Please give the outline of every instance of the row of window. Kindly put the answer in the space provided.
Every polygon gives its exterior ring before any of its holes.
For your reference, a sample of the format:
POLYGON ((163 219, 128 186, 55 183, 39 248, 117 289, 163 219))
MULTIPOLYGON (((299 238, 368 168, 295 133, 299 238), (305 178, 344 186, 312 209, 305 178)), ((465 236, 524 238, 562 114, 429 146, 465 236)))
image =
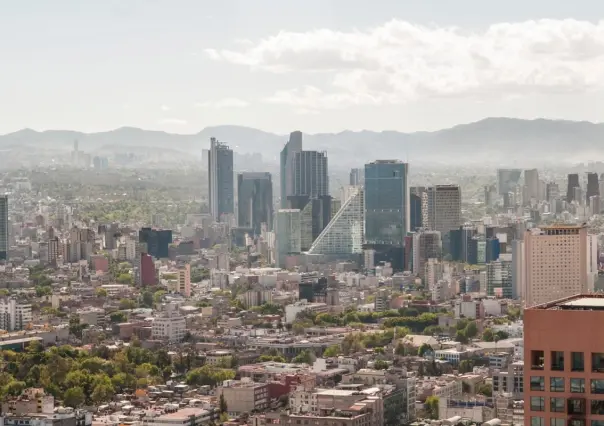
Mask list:
MULTIPOLYGON (((550 351, 550 371, 565 371, 565 353, 562 351, 550 351)), ((585 371, 585 354, 582 352, 571 352, 570 363, 570 371, 575 372, 581 372, 585 371)), ((536 370, 543 370, 545 366, 545 352, 540 350, 531 350, 531 369, 536 370)), ((591 372, 604 372, 604 353, 591 353, 591 372)))
MULTIPOLYGON (((585 379, 581 378, 570 378, 570 393, 585 393, 585 379)), ((565 392, 565 379, 562 377, 550 377, 550 392, 565 392)), ((530 391, 545 391, 545 376, 531 376, 530 387, 530 391)), ((590 389, 592 394, 604 394, 604 379, 590 379, 590 389)))
MULTIPOLYGON (((550 426, 586 426, 585 420, 581 419, 572 419, 568 420, 568 424, 566 424, 566 419, 562 418, 550 418, 550 426)), ((542 417, 531 417, 531 426, 545 426, 545 419, 542 417)), ((591 420, 591 426, 604 426, 604 420, 591 420)))
MULTIPOLYGON (((566 413, 566 399, 564 398, 553 397, 549 399, 549 411, 555 413, 566 413)), ((585 407, 582 399, 569 399, 568 404, 568 414, 585 414, 585 407)), ((543 412, 547 411, 546 406, 546 397, 530 397, 530 407, 531 411, 543 412)), ((593 415, 604 415, 604 400, 590 400, 590 413, 593 415)))

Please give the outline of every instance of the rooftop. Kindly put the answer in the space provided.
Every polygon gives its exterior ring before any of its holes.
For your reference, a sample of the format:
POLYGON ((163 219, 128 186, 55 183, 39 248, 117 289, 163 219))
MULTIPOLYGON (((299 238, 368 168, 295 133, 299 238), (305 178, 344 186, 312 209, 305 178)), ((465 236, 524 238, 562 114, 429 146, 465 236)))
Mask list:
POLYGON ((573 296, 529 308, 532 310, 581 310, 585 311, 604 310, 604 294, 579 294, 573 296))

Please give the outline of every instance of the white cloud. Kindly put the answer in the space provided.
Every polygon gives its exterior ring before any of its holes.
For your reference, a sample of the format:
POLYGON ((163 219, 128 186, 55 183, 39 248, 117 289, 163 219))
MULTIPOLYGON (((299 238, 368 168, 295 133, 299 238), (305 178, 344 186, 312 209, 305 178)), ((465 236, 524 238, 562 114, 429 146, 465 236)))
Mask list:
POLYGON ((249 106, 249 102, 240 99, 234 98, 226 98, 216 101, 212 101, 196 103, 194 107, 201 108, 213 108, 217 109, 230 108, 244 108, 249 106))
POLYGON ((187 120, 175 118, 167 118, 159 120, 158 124, 169 125, 184 125, 188 124, 187 120))
POLYGON ((160 109, 163 111, 169 111, 171 108, 169 106, 165 105, 161 105, 160 109))
POLYGON ((451 27, 431 27, 415 25, 405 21, 393 20, 375 28, 345 32, 323 29, 299 33, 283 31, 235 51, 207 49, 206 53, 211 59, 250 67, 255 70, 277 73, 323 73, 328 84, 321 88, 306 86, 276 93, 265 101, 275 103, 286 104, 299 108, 342 108, 347 106, 397 104, 416 99, 441 97, 504 98, 529 95, 535 93, 561 93, 596 90, 604 87, 604 22, 595 23, 570 20, 545 20, 495 24, 480 32, 471 32, 451 27))

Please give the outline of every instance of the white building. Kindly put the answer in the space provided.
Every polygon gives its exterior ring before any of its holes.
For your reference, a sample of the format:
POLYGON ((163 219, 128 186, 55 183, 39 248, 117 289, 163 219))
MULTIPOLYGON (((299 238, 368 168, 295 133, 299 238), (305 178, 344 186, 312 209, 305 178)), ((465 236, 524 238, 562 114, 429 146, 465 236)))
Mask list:
POLYGON ((324 303, 310 303, 305 300, 301 300, 293 304, 287 305, 285 307, 285 321, 288 325, 294 322, 298 314, 305 311, 309 311, 315 313, 320 313, 327 312, 327 305, 324 303))
POLYGON ((7 331, 22 330, 26 328, 28 324, 32 323, 33 319, 32 313, 31 304, 27 304, 19 303, 15 298, 2 298, 0 301, 0 329, 7 330, 7 331))
POLYGON ((172 312, 168 312, 164 316, 155 317, 152 324, 152 339, 166 341, 170 343, 177 343, 182 341, 186 332, 186 322, 185 317, 172 312))

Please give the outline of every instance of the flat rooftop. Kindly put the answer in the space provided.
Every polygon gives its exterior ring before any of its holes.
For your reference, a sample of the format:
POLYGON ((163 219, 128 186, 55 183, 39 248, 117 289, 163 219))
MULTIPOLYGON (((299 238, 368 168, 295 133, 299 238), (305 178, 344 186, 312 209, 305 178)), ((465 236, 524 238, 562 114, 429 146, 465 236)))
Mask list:
POLYGON ((604 310, 604 294, 586 294, 582 295, 577 295, 533 307, 528 309, 551 310, 586 310, 590 311, 599 310, 604 310))

